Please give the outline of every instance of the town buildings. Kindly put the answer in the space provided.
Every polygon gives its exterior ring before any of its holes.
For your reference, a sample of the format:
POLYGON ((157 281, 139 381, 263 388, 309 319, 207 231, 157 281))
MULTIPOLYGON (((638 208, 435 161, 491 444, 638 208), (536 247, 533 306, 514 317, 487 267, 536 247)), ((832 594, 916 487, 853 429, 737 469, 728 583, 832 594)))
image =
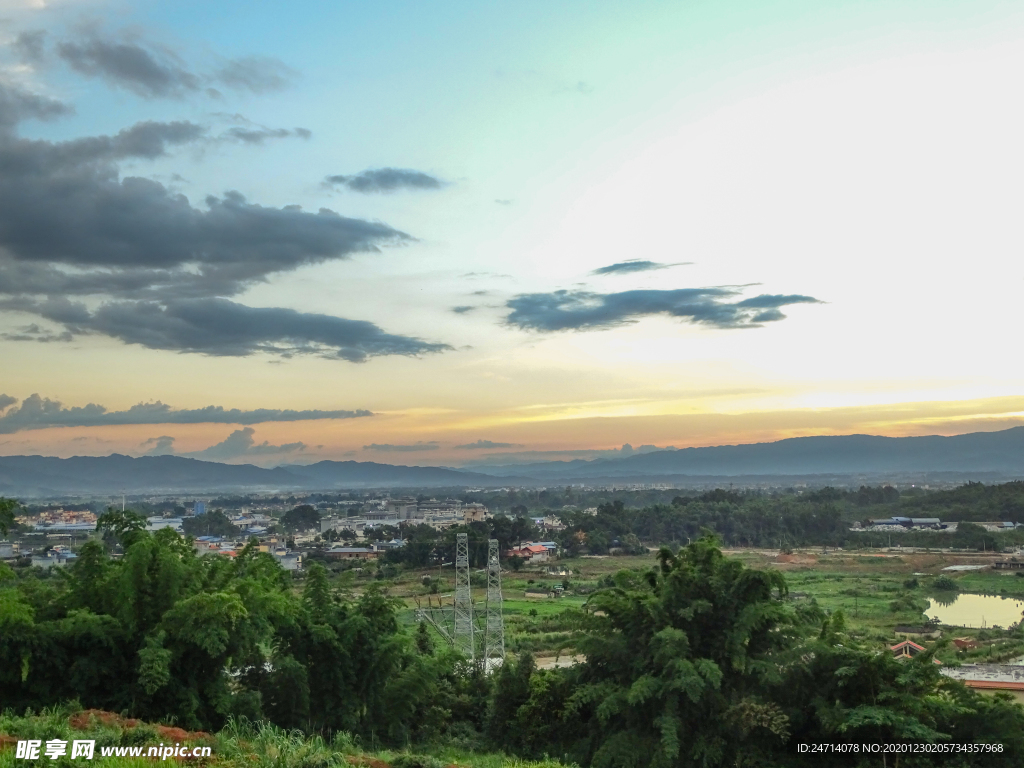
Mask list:
POLYGON ((447 499, 441 501, 434 499, 419 501, 410 497, 387 500, 379 504, 365 504, 360 514, 349 516, 333 515, 321 519, 320 532, 352 530, 358 539, 364 538, 366 530, 385 525, 397 526, 403 523, 428 525, 439 531, 470 522, 485 520, 489 515, 488 509, 480 503, 465 503, 458 500, 447 499))
POLYGON ((511 548, 505 555, 505 557, 519 557, 527 561, 532 564, 537 564, 549 561, 557 556, 558 546, 556 542, 548 541, 544 542, 528 542, 519 547, 511 548))

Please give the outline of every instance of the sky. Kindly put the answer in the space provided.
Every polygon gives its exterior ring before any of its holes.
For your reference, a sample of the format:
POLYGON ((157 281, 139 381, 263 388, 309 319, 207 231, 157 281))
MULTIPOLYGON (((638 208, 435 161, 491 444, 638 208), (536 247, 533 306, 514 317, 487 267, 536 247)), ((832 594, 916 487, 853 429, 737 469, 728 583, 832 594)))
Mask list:
POLYGON ((1024 172, 1024 2, 529 2, 105 2, 101 0, 0 0, 0 455, 175 455, 268 466, 328 459, 457 466, 628 454, 636 450, 755 442, 818 434, 958 434, 1024 425, 1024 367, 1014 346, 1024 274, 1020 217, 1024 172))

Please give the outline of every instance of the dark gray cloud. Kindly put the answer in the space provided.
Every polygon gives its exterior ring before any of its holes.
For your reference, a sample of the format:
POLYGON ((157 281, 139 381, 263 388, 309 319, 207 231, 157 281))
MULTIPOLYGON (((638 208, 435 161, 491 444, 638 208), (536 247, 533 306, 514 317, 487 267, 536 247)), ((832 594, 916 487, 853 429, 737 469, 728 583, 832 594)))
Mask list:
POLYGON ((523 447, 519 444, 505 443, 481 439, 471 443, 455 446, 456 449, 478 450, 479 449, 493 449, 516 448, 523 447))
POLYGON ((604 329, 632 323, 645 316, 665 315, 719 328, 743 328, 756 327, 765 322, 774 322, 785 317, 777 308, 788 305, 821 302, 813 297, 798 295, 774 296, 764 295, 737 302, 728 301, 740 295, 736 288, 713 287, 707 288, 664 290, 637 290, 608 294, 561 290, 549 293, 522 294, 509 300, 506 305, 511 311, 506 318, 506 324, 525 330, 551 331, 604 329))
POLYGON ((453 307, 451 311, 457 314, 464 314, 473 311, 477 307, 468 305, 463 305, 459 306, 453 307))
POLYGON ((255 122, 238 113, 218 112, 211 114, 213 118, 235 124, 219 136, 217 141, 232 142, 260 146, 270 140, 290 138, 298 138, 306 140, 312 137, 312 132, 306 128, 298 127, 291 129, 269 127, 255 122))
POLYGON ((371 444, 362 446, 364 451, 391 452, 410 452, 431 451, 439 449, 438 441, 430 441, 428 442, 418 442, 414 444, 399 445, 393 444, 371 444))
POLYGON ((293 137, 304 139, 309 139, 312 135, 310 130, 304 128, 286 129, 275 129, 263 127, 235 127, 230 129, 225 133, 225 137, 243 143, 253 145, 261 145, 270 139, 279 139, 293 137))
POLYGON ((223 441, 200 451, 177 454, 185 457, 208 460, 223 461, 242 457, 276 455, 298 452, 304 451, 308 447, 305 443, 299 442, 277 445, 272 445, 267 441, 257 445, 253 436, 255 431, 251 426, 233 432, 223 441))
POLYGON ((39 65, 45 58, 45 44, 46 32, 42 30, 26 30, 17 35, 12 45, 13 50, 24 63, 39 65))
MULTIPOLYGON (((282 355, 317 354, 356 362, 380 355, 413 355, 448 350, 450 346, 387 333, 372 323, 274 308, 249 308, 226 299, 271 275, 412 240, 408 235, 379 222, 346 218, 328 209, 305 213, 299 206, 266 207, 250 202, 236 191, 205 198, 203 209, 153 179, 119 176, 120 161, 160 158, 174 148, 208 140, 206 128, 189 122, 141 122, 114 135, 86 137, 62 142, 22 139, 14 131, 17 121, 29 117, 51 118, 68 112, 65 105, 0 84, 0 310, 25 312, 63 326, 6 334, 7 341, 66 341, 83 334, 102 334, 151 348, 216 355, 247 355, 263 351, 282 355), (73 297, 106 298, 105 303, 85 305, 73 297)), ((248 123, 235 129, 238 141, 257 143, 282 133, 248 123)), ((306 135, 301 128, 288 134, 306 135)))
POLYGON ((173 300, 163 302, 131 301, 108 302, 91 312, 82 305, 55 304, 53 310, 41 303, 33 309, 47 319, 64 323, 74 333, 99 333, 148 348, 220 356, 245 356, 260 352, 284 355, 310 354, 356 362, 383 355, 401 355, 412 356, 452 349, 447 345, 428 342, 412 337, 386 333, 373 323, 279 308, 252 308, 225 299, 202 298, 173 300))
MULTIPOLYGON (((91 403, 85 406, 66 407, 60 402, 34 394, 22 401, 20 406, 8 409, 0 418, 0 434, 55 427, 111 426, 151 424, 186 424, 215 423, 249 425, 270 422, 289 422, 328 419, 332 420, 369 417, 372 413, 366 410, 313 410, 265 409, 243 410, 211 406, 195 409, 175 409, 161 402, 140 403, 122 411, 110 411, 104 406, 91 403)), ((0 411, 19 401, 7 395, 0 395, 0 403, 6 403, 0 411)))
POLYGON ((145 98, 166 97, 181 97, 186 93, 201 90, 203 83, 202 78, 187 70, 179 58, 169 51, 131 41, 118 41, 106 40, 96 36, 89 36, 79 41, 62 41, 56 47, 58 56, 75 70, 84 75, 102 78, 112 85, 125 88, 145 98))
POLYGON ((13 333, 7 332, 0 334, 0 338, 10 341, 32 341, 44 343, 51 342, 68 342, 73 340, 73 335, 70 331, 57 332, 40 327, 37 323, 33 323, 18 329, 13 333))
POLYGON ((675 266, 688 265, 693 262, 680 262, 667 264, 644 260, 633 259, 609 265, 593 270, 591 274, 596 275, 623 274, 664 269, 675 266))
MULTIPOLYGON (((230 273, 205 270, 195 272, 184 269, 165 270, 127 267, 108 269, 104 268, 69 272, 57 266, 34 263, 23 263, 0 257, 0 296, 20 296, 36 294, 67 297, 72 296, 108 295, 139 298, 180 296, 185 297, 206 296, 212 294, 229 295, 238 291, 244 282, 231 277, 230 273)), ((37 302, 23 298, 0 300, 0 308, 34 310, 37 302)))
POLYGON ((761 294, 757 296, 753 297, 737 302, 736 306, 745 308, 762 309, 773 309, 788 305, 800 303, 819 303, 814 299, 800 295, 761 294))
MULTIPOLYGON (((106 36, 99 30, 94 28, 81 31, 72 38, 59 42, 56 47, 57 56, 73 69, 83 75, 100 78, 113 86, 125 89, 145 98, 181 98, 189 94, 203 92, 216 98, 221 95, 214 85, 259 94, 286 89, 298 74, 279 60, 270 57, 250 56, 230 60, 211 71, 204 73, 194 71, 170 48, 129 35, 106 36)), ((23 60, 39 64, 45 57, 43 31, 24 32, 15 42, 16 50, 23 60)))
POLYGON ((334 175, 326 177, 325 184, 329 186, 343 186, 352 191, 363 193, 387 193, 403 189, 434 190, 442 188, 445 183, 436 178, 416 170, 389 168, 365 170, 355 175, 334 175))
POLYGON ((297 73, 278 60, 270 57, 251 56, 231 60, 217 71, 213 76, 216 81, 231 88, 248 91, 258 94, 286 89, 297 76, 297 73))
POLYGON ((191 142, 203 134, 201 127, 185 123, 141 123, 118 134, 55 143, 12 138, 0 141, 0 244, 17 260, 84 265, 165 268, 194 263, 205 267, 231 265, 252 276, 378 249, 377 244, 409 240, 408 236, 380 223, 345 218, 326 208, 311 214, 293 207, 272 208, 250 203, 236 191, 206 198, 207 211, 197 208, 156 181, 136 177, 118 178, 115 159, 152 158, 164 154, 169 146, 191 142))
POLYGON ((54 99, 26 91, 20 88, 0 83, 0 132, 8 132, 19 123, 27 119, 35 119, 43 121, 47 121, 73 114, 74 110, 71 106, 54 99))
POLYGON ((11 170, 26 172, 41 172, 65 170, 87 166, 102 166, 107 163, 128 159, 153 159, 165 156, 170 148, 194 143, 205 136, 206 128, 188 121, 163 122, 143 121, 112 136, 104 135, 77 139, 59 143, 20 141, 5 142, 0 148, 0 157, 11 170))

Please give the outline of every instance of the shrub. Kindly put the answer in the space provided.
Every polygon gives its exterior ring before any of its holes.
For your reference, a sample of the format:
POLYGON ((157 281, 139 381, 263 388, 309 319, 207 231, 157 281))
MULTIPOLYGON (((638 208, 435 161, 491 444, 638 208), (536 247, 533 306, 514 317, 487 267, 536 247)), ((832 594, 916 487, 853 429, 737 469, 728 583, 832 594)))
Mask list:
POLYGON ((156 744, 161 741, 160 736, 154 727, 147 725, 140 725, 123 731, 118 741, 118 746, 146 746, 156 744))
POLYGON ((425 755, 407 754, 404 753, 393 756, 390 761, 391 768, 444 768, 444 763, 433 757, 425 755))

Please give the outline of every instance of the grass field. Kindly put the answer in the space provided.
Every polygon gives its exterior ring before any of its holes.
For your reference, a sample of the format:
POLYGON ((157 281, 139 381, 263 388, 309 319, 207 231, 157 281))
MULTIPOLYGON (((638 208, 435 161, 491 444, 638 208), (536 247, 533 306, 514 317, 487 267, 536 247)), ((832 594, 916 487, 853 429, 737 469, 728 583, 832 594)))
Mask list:
MULTIPOLYGON (((858 639, 881 648, 896 642, 893 631, 897 624, 922 624, 929 597, 942 596, 930 586, 940 574, 952 577, 962 592, 1024 598, 1024 579, 996 570, 944 573, 945 566, 970 564, 987 565, 999 557, 984 554, 887 550, 839 551, 799 550, 787 555, 768 550, 734 549, 724 553, 752 568, 778 570, 785 575, 794 604, 813 599, 826 611, 843 610, 851 633, 858 639)), ((644 571, 657 564, 653 551, 649 555, 566 559, 549 565, 570 571, 570 576, 547 575, 547 565, 502 575, 506 628, 506 647, 514 654, 529 650, 538 656, 564 655, 573 651, 573 617, 606 577, 624 569, 644 571), (526 588, 552 587, 568 582, 566 594, 558 598, 534 599, 525 597, 526 588)), ((1005 630, 956 628, 945 628, 944 638, 965 637, 980 641, 980 649, 959 653, 951 645, 938 652, 944 661, 1003 661, 1024 656, 1024 636, 1005 630)), ((429 591, 422 585, 423 576, 439 577, 436 570, 405 573, 387 584, 391 593, 402 598, 409 608, 402 614, 405 622, 414 623, 416 598, 424 605, 429 591)), ((440 595, 450 604, 453 579, 450 569, 441 575, 440 595)), ((483 587, 474 585, 475 595, 482 601, 483 587)))
MULTIPOLYGON (((944 572, 944 568, 951 565, 989 565, 999 557, 988 555, 886 551, 872 550, 822 553, 808 550, 785 556, 767 552, 733 551, 727 554, 739 558, 752 567, 780 570, 785 574, 792 598, 798 601, 814 599, 828 611, 843 610, 853 636, 881 647, 897 642, 893 630, 897 624, 919 625, 927 619, 924 613, 929 598, 952 600, 956 594, 939 592, 932 586, 939 575, 954 579, 960 592, 1024 598, 1024 578, 991 569, 966 572, 944 572)), ((1006 661, 1024 656, 1024 636, 1017 630, 944 627, 938 657, 944 661, 1006 661), (978 650, 959 652, 948 641, 954 637, 965 637, 982 643, 978 650)))

